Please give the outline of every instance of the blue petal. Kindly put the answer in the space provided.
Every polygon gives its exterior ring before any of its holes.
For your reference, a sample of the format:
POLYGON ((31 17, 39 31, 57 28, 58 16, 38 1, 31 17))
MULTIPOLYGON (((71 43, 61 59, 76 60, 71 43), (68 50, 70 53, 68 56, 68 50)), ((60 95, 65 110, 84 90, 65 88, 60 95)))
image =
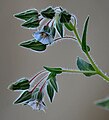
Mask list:
POLYGON ((33 35, 34 38, 38 41, 40 41, 42 38, 40 32, 35 32, 33 35))
POLYGON ((53 43, 54 41, 52 37, 50 35, 49 37, 49 44, 53 43))
POLYGON ((43 38, 39 41, 43 44, 49 44, 49 42, 48 38, 43 38))
POLYGON ((53 41, 53 39, 49 37, 45 38, 43 38, 39 41, 43 44, 51 44, 53 41))

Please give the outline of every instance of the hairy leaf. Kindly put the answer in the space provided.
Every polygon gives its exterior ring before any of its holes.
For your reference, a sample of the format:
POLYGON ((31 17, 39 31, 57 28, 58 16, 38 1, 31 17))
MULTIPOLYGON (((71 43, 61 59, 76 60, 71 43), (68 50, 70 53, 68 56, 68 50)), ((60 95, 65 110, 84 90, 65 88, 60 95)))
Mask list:
POLYGON ((27 21, 28 20, 33 17, 39 18, 38 17, 39 15, 37 10, 35 9, 30 9, 16 14, 14 15, 15 17, 20 19, 23 20, 27 21))
MULTIPOLYGON (((95 71, 95 70, 91 64, 83 60, 82 58, 78 57, 77 61, 77 65, 80 70, 87 71, 95 71)), ((85 75, 90 77, 91 76, 97 74, 95 73, 82 73, 85 75)))
POLYGON ((49 80, 50 83, 56 92, 58 92, 58 86, 56 80, 56 73, 52 72, 51 72, 48 77, 47 80, 49 80))
POLYGON ((8 88, 11 90, 24 90, 29 89, 30 85, 29 80, 25 78, 23 78, 21 79, 16 82, 11 84, 8 88))
POLYGON ((74 29, 74 27, 72 23, 70 22, 66 23, 64 23, 65 27, 70 31, 73 31, 74 29))
POLYGON ((37 99, 38 91, 39 93, 39 88, 36 88, 32 93, 32 99, 37 99))
POLYGON ((59 14, 60 18, 60 22, 63 23, 67 23, 71 20, 71 16, 68 12, 64 10, 65 11, 63 11, 59 14))
POLYGON ((55 12, 53 8, 52 7, 48 7, 48 8, 42 11, 41 12, 42 16, 46 18, 52 19, 55 15, 55 12))
POLYGON ((52 102, 54 94, 54 90, 52 86, 48 83, 47 87, 47 91, 50 101, 52 102))
POLYGON ((87 52, 89 49, 88 50, 89 46, 87 48, 86 38, 87 34, 87 30, 89 18, 89 16, 88 16, 85 22, 83 30, 82 41, 82 50, 85 52, 87 52))
POLYGON ((39 25, 39 21, 40 23, 39 19, 35 18, 37 17, 33 17, 31 18, 27 21, 22 24, 21 26, 31 29, 29 28, 37 28, 39 25))
POLYGON ((56 21, 56 28, 60 36, 63 37, 64 34, 63 23, 62 24, 58 18, 56 21))
POLYGON ((38 41, 37 41, 34 39, 20 43, 20 46, 31 49, 31 50, 38 51, 44 51, 46 49, 46 45, 43 44, 38 41))
POLYGON ((17 100, 15 100, 14 104, 16 104, 21 103, 30 99, 31 99, 32 95, 32 93, 28 91, 24 91, 26 92, 23 92, 17 100))
POLYGON ((99 100, 96 102, 96 105, 108 110, 109 110, 109 97, 107 97, 107 98, 99 100))
POLYGON ((39 91, 37 97, 37 99, 39 102, 42 101, 44 94, 43 93, 39 91))
POLYGON ((50 27, 48 26, 44 26, 43 29, 44 32, 50 33, 50 27))
POLYGON ((56 33, 55 27, 52 26, 50 29, 50 32, 53 38, 55 37, 55 33, 56 33))
POLYGON ((52 68, 44 66, 44 68, 50 72, 56 73, 57 74, 61 74, 62 72, 62 68, 52 68))

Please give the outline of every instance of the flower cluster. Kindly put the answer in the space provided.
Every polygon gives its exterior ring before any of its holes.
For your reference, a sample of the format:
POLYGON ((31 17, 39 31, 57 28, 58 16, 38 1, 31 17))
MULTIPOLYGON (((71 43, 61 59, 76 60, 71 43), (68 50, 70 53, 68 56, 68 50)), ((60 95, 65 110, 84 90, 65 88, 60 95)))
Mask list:
POLYGON ((44 97, 46 94, 51 102, 52 102, 56 91, 57 93, 58 91, 58 87, 56 79, 56 75, 62 73, 62 72, 61 68, 54 68, 56 69, 52 68, 45 67, 43 68, 47 69, 39 72, 29 80, 30 79, 23 78, 19 80, 14 83, 12 83, 9 87, 10 90, 17 91, 22 91, 21 95, 14 101, 14 104, 21 104, 30 106, 34 109, 32 110, 42 110, 44 111, 46 107, 46 105, 44 101, 44 97), (35 87, 30 87, 32 86, 34 82, 32 82, 36 80, 39 79, 35 85, 33 86, 35 87))
MULTIPOLYGON (((109 82, 109 76, 108 76, 102 72, 100 68, 96 65, 90 54, 90 48, 88 44, 87 43, 87 32, 89 20, 89 15, 86 19, 84 23, 82 35, 80 36, 78 32, 77 25, 77 20, 75 16, 71 14, 66 10, 61 7, 55 7, 57 8, 49 7, 39 12, 38 10, 34 9, 27 10, 20 13, 15 14, 15 17, 25 22, 21 25, 21 26, 28 29, 35 29, 34 34, 33 32, 33 37, 31 40, 25 41, 19 44, 21 46, 28 49, 39 52, 40 51, 45 51, 48 46, 52 44, 56 41, 58 40, 65 39, 63 38, 69 39, 69 38, 74 40, 78 43, 81 48, 82 51, 86 56, 89 61, 89 62, 86 61, 80 57, 78 57, 76 62, 78 70, 66 70, 61 68, 57 68, 43 67, 47 70, 42 71, 38 73, 29 80, 30 79, 24 78, 23 78, 14 83, 12 83, 9 87, 10 90, 18 91, 22 91, 21 95, 15 100, 14 104, 21 104, 30 106, 35 110, 45 110, 46 106, 44 99, 44 96, 47 95, 49 99, 50 102, 52 102, 55 95, 58 91, 58 86, 57 82, 56 77, 57 74, 61 74, 63 72, 77 73, 81 73, 88 77, 95 75, 97 75, 101 76, 104 80, 109 82), (74 36, 65 35, 66 30, 73 33, 74 36), (33 81, 37 79, 39 79, 37 83, 35 85, 33 81), (38 78, 40 75, 41 79, 38 78), (34 84, 34 87, 31 86, 34 84)), ((98 101, 97 105, 101 106, 107 109, 109 109, 109 98, 98 101)))
POLYGON ((76 24, 76 18, 75 16, 70 14, 69 12, 64 9, 60 7, 52 8, 53 7, 49 7, 45 9, 39 12, 39 11, 35 9, 31 9, 24 11, 20 13, 15 14, 15 17, 19 19, 24 21, 24 22, 21 26, 28 29, 35 29, 35 32, 33 34, 33 38, 31 40, 27 41, 25 41, 19 44, 21 46, 27 48, 31 50, 38 51, 43 51, 47 48, 46 47, 53 43, 57 40, 57 38, 54 37, 58 36, 55 34, 59 34, 57 35, 61 37, 58 39, 65 38, 73 38, 71 37, 65 37, 64 34, 64 26, 67 30, 72 31, 73 31, 74 27, 76 24), (36 30, 37 27, 37 32, 36 30))

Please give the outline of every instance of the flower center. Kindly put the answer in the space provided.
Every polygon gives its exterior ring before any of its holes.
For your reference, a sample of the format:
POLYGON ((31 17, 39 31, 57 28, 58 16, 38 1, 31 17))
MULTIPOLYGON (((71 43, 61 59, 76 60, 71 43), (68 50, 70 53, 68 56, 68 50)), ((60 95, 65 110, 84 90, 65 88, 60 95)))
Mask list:
POLYGON ((48 37, 48 34, 44 33, 46 32, 41 32, 41 36, 44 38, 48 37))

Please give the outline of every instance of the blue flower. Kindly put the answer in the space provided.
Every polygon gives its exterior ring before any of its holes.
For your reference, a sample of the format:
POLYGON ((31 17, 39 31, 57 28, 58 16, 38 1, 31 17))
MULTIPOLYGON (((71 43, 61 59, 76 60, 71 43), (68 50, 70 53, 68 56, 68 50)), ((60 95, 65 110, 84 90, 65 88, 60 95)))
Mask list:
POLYGON ((50 33, 43 31, 37 31, 39 32, 35 32, 33 35, 33 36, 35 39, 43 44, 49 44, 53 43, 54 40, 53 39, 50 33))
POLYGON ((41 110, 45 111, 45 107, 46 107, 45 103, 42 101, 38 102, 40 101, 33 100, 35 101, 31 101, 27 104, 33 108, 33 110, 41 110))

